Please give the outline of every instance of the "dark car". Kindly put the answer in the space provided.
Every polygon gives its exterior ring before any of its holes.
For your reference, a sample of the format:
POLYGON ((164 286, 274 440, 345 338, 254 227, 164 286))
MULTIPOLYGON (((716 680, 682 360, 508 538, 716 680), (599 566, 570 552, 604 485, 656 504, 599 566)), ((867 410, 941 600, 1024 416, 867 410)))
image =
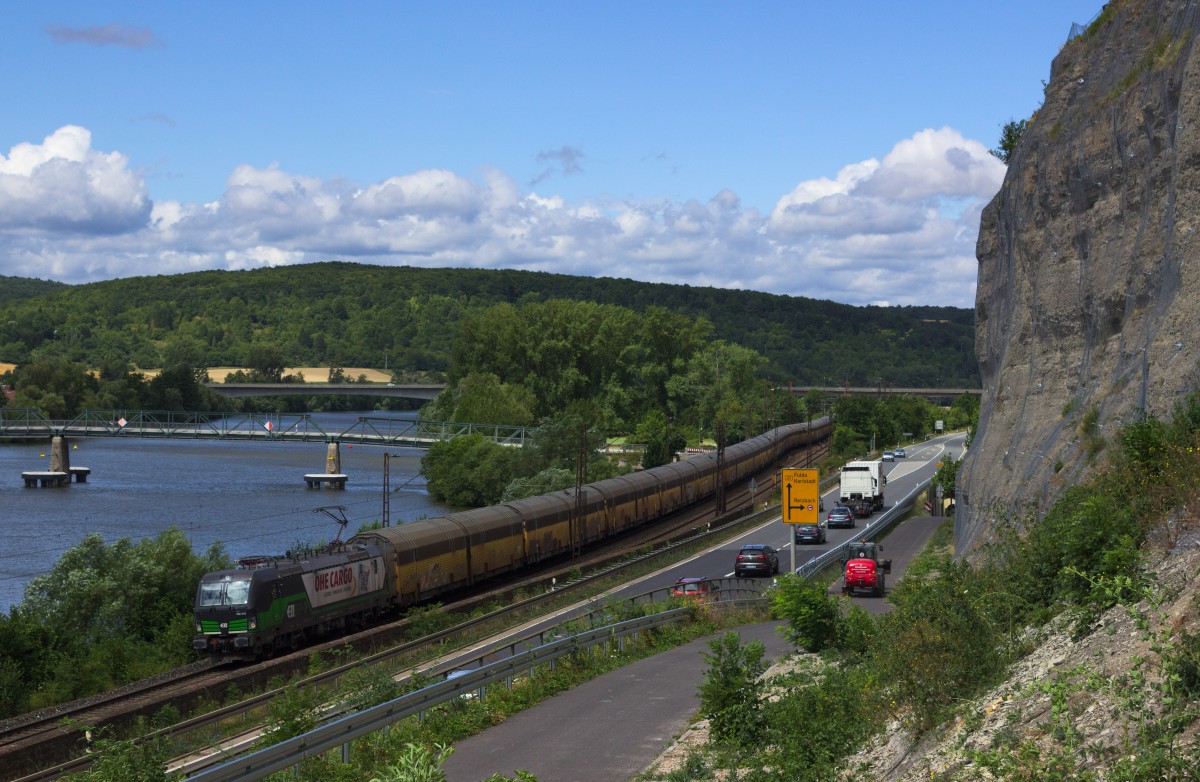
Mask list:
POLYGON ((705 578, 686 577, 680 579, 672 586, 671 593, 672 597, 688 598, 703 601, 718 599, 719 589, 716 584, 705 578))
POLYGON ((772 547, 765 544, 745 544, 737 554, 734 568, 735 576, 739 577, 752 574, 773 575, 779 572, 778 552, 772 547))
POLYGON ((826 523, 828 527, 845 527, 854 528, 856 524, 855 516, 849 507, 841 505, 835 505, 826 516, 826 523))
POLYGON ((794 534, 794 540, 796 544, 807 543, 813 543, 824 544, 827 539, 827 527, 825 522, 820 522, 816 524, 799 524, 795 525, 794 534))

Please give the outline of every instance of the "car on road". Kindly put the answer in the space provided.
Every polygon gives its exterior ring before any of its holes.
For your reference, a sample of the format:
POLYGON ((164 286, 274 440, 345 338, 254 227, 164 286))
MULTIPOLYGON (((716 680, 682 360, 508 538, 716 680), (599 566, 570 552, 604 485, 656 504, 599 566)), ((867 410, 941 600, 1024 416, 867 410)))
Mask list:
POLYGON ((822 521, 815 524, 796 524, 794 530, 794 541, 796 544, 807 543, 825 544, 827 540, 827 527, 826 522, 822 521))
POLYGON ((885 451, 882 455, 882 461, 888 462, 894 461, 894 453, 891 451, 885 451))
POLYGON ((894 458, 906 458, 906 452, 904 448, 900 448, 893 451, 894 458))
POLYGON ((677 580, 671 590, 671 597, 685 598, 702 601, 715 600, 719 599, 719 587, 707 578, 685 577, 677 580))
POLYGON ((854 513, 849 507, 842 505, 835 505, 828 513, 826 519, 826 524, 828 528, 839 527, 846 527, 853 528, 857 525, 854 513))
POLYGON ((764 544, 745 544, 737 554, 734 569, 735 576, 740 577, 747 575, 776 575, 779 571, 778 552, 772 546, 764 544))

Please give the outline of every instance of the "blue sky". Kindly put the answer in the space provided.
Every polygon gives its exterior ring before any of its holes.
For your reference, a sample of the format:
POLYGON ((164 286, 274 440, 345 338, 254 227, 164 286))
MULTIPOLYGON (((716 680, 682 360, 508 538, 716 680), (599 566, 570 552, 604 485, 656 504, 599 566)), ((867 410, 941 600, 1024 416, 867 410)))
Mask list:
POLYGON ((292 2, 241 3, 6 2, 0 64, 7 77, 0 126, 0 274, 80 282, 131 276, 339 260, 431 267, 510 268, 766 291, 856 304, 974 306, 978 213, 1000 186, 1005 167, 989 154, 1005 121, 1031 116, 1072 22, 1086 23, 1102 8, 1101 0, 858 2, 292 2))

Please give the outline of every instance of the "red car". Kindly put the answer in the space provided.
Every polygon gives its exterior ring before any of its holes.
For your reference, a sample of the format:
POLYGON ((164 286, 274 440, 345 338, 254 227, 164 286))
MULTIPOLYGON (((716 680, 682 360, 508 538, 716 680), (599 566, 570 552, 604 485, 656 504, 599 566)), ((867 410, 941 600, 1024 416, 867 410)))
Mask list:
POLYGON ((716 584, 705 578, 690 578, 681 578, 672 586, 671 593, 672 597, 677 597, 700 600, 715 600, 719 598, 719 589, 716 584))

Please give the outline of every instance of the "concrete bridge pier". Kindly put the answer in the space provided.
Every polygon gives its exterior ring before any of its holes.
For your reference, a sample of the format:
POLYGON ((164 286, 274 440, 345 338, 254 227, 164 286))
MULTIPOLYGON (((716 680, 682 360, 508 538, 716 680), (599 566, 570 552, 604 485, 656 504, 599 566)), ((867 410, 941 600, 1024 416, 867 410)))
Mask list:
POLYGON ((70 462, 67 438, 62 436, 53 436, 50 457, 50 472, 56 472, 69 473, 70 469, 70 462))
POLYGON ((307 487, 317 489, 326 488, 344 490, 348 476, 341 472, 340 459, 340 443, 335 441, 327 443, 326 471, 322 474, 306 474, 304 477, 307 487))
POLYGON ((72 478, 81 483, 86 482, 90 469, 86 467, 70 467, 69 443, 66 437, 60 436, 53 436, 50 452, 50 469, 46 471, 28 471, 22 473, 22 478, 27 487, 63 486, 69 484, 72 478))

